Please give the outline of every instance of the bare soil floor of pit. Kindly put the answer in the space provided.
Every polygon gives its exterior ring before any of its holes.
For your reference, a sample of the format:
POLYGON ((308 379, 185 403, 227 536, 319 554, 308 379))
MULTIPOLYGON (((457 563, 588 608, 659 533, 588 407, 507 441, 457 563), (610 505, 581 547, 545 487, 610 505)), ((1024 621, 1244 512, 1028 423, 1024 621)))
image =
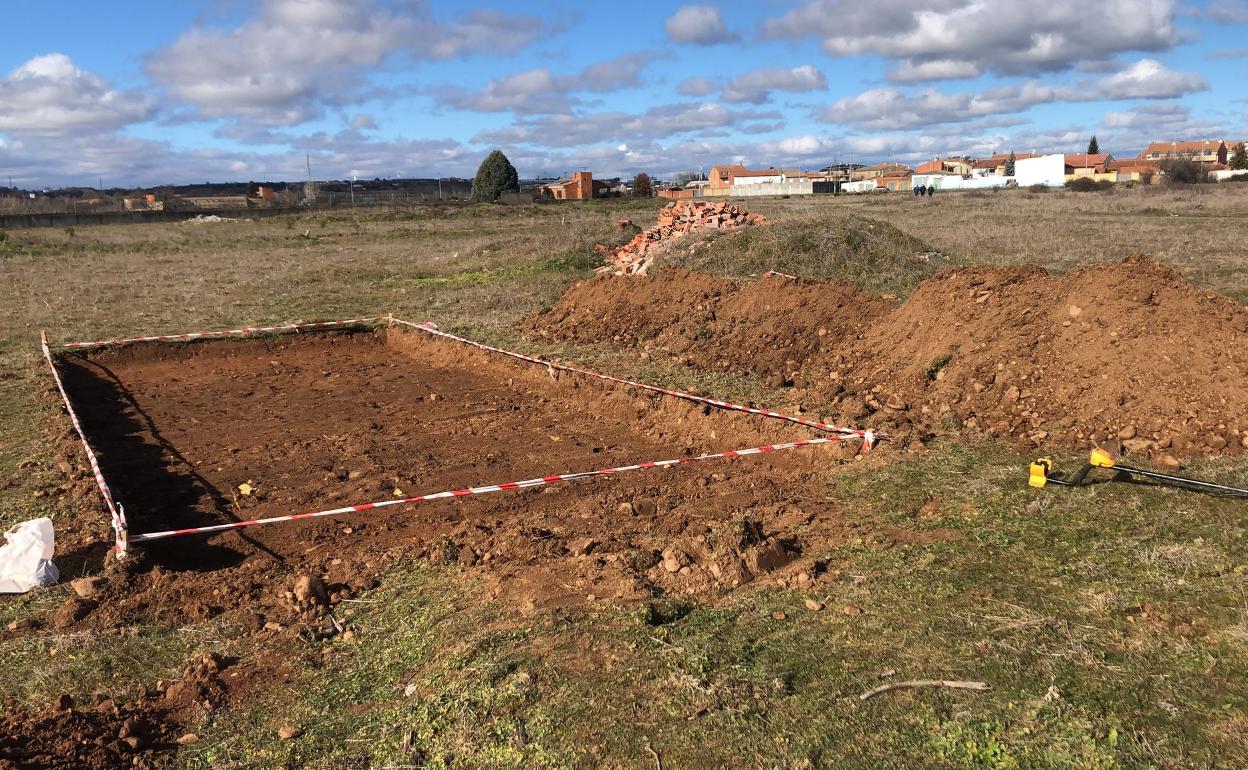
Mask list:
MULTIPOLYGON (((132 534, 303 512, 484 484, 746 447, 809 436, 808 430, 779 421, 718 410, 566 374, 556 381, 544 369, 403 330, 293 335, 258 340, 124 347, 64 358, 65 382, 117 499, 124 503, 132 534), (257 491, 240 494, 244 482, 257 491)), ((733 461, 715 461, 539 488, 369 511, 338 517, 265 525, 213 536, 193 535, 147 543, 127 577, 110 579, 101 596, 61 613, 65 625, 115 626, 136 620, 195 620, 243 610, 257 629, 318 620, 315 610, 286 596, 295 574, 323 577, 332 599, 365 588, 397 556, 430 557, 480 569, 496 595, 530 608, 576 604, 595 599, 639 600, 666 593, 693 594, 728 590, 793 562, 813 540, 844 536, 841 519, 816 499, 803 503, 805 482, 832 459, 853 456, 854 448, 831 445, 733 461)))

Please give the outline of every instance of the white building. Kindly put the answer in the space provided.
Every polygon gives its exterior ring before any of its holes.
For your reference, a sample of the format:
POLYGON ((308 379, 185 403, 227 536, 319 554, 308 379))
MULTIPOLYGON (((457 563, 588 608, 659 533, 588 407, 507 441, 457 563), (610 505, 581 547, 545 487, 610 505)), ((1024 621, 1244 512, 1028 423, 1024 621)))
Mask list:
POLYGON ((862 180, 846 182, 842 184, 841 189, 842 193, 863 193, 870 192, 876 188, 877 184, 875 179, 862 180))
POLYGON ((1015 163, 1015 179, 1019 187, 1030 187, 1036 185, 1041 185, 1051 187, 1061 187, 1065 185, 1065 156, 1061 154, 1052 154, 1031 158, 1017 159, 1015 163))

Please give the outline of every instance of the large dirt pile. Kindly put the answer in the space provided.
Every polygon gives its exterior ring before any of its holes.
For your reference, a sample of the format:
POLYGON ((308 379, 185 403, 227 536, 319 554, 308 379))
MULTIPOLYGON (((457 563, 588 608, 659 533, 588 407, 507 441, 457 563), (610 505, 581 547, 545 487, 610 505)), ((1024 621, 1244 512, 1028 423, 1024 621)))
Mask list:
POLYGON ((647 355, 670 358, 702 368, 748 372, 780 384, 815 361, 841 348, 867 323, 887 313, 893 304, 836 280, 794 280, 776 274, 756 281, 741 282, 684 269, 669 269, 652 276, 587 280, 574 285, 552 310, 527 320, 528 330, 539 335, 583 342, 608 341, 648 349, 647 355))
POLYGON ((617 274, 644 274, 652 265, 657 255, 674 241, 698 231, 732 229, 746 226, 767 224, 768 220, 760 214, 751 213, 736 205, 725 201, 705 202, 678 200, 665 205, 661 211, 656 226, 637 233, 624 244, 612 249, 600 243, 594 248, 604 256, 605 265, 599 271, 617 274))
POLYGON ((1248 441, 1248 311, 1226 297, 1196 287, 1173 270, 1140 254, 1119 262, 1100 264, 1057 276, 1038 268, 963 267, 926 280, 903 304, 885 312, 864 296, 813 284, 767 279, 736 291, 754 295, 766 318, 737 325, 718 321, 732 302, 715 305, 716 323, 693 324, 688 319, 706 316, 706 304, 681 290, 692 280, 689 275, 662 273, 646 283, 660 289, 649 306, 642 303, 628 280, 600 279, 596 285, 574 287, 552 311, 532 324, 562 338, 633 343, 647 339, 670 340, 671 358, 703 366, 728 361, 726 368, 795 381, 804 390, 795 395, 845 422, 886 429, 902 442, 948 431, 1009 438, 1035 445, 1107 445, 1171 466, 1179 456, 1243 452, 1248 441), (800 354, 784 356, 760 352, 761 329, 769 325, 780 333, 772 342, 800 354))

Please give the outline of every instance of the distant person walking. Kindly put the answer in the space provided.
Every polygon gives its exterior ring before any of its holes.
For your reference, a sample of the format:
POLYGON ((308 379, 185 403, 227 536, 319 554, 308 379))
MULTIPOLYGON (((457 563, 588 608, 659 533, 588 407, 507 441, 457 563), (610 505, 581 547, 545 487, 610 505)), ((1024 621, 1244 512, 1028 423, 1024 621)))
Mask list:
POLYGON ((926 188, 926 194, 928 198, 932 197, 934 193, 935 187, 934 185, 927 185, 926 188))
POLYGON ((916 197, 921 197, 924 193, 924 185, 919 185, 914 188, 913 193, 916 197))

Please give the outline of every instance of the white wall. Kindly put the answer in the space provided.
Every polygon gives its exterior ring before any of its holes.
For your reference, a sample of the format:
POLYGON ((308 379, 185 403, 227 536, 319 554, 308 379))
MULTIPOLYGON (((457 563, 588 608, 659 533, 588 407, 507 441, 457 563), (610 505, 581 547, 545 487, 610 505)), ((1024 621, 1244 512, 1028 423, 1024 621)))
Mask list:
POLYGON ((1015 178, 1019 187, 1028 187, 1036 185, 1042 185, 1052 187, 1062 187, 1065 183, 1065 157, 1061 153, 1033 158, 1017 159, 1015 163, 1015 178))
POLYGON ((1218 170, 1210 173, 1211 178, 1217 181, 1224 181, 1236 177, 1248 175, 1248 170, 1242 170, 1229 169, 1225 170, 1218 170))
POLYGON ((738 177, 733 177, 733 186, 738 186, 758 184, 779 183, 784 181, 783 175, 778 174, 770 176, 760 176, 738 177))
POLYGON ((849 193, 862 193, 869 192, 877 186, 874 179, 863 180, 848 182, 844 183, 841 188, 842 192, 849 193))

